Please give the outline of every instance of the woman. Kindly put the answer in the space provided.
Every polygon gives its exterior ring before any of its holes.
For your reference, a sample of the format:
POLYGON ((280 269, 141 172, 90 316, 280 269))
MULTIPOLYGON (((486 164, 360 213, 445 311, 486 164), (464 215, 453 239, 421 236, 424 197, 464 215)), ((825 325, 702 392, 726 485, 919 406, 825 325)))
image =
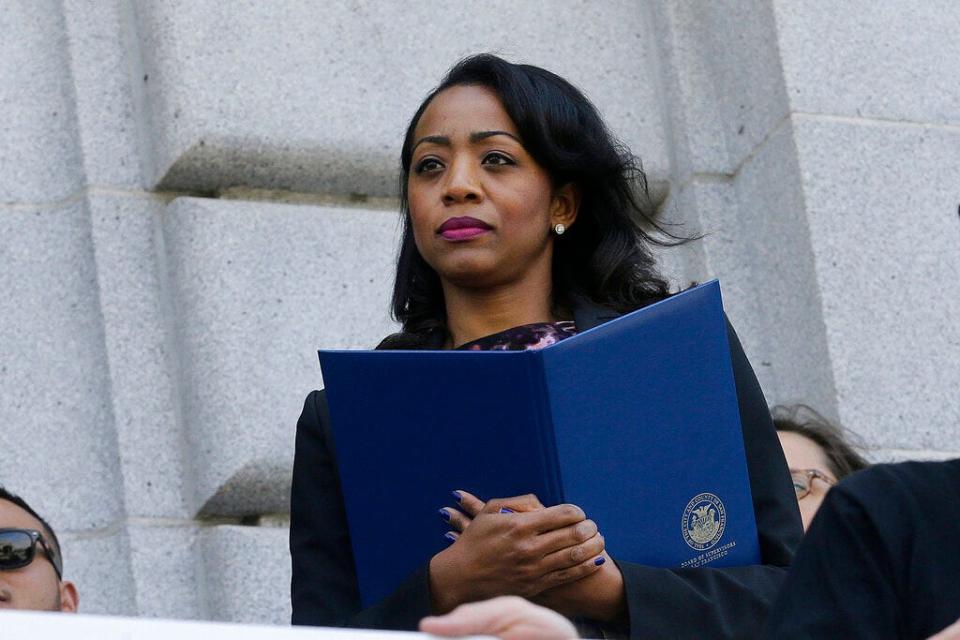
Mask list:
MULTIPOLYGON (((548 71, 481 54, 460 62, 420 107, 409 125, 402 149, 401 198, 404 226, 392 307, 404 330, 382 341, 383 349, 516 349, 544 346, 670 295, 656 271, 648 245, 660 242, 643 231, 645 180, 633 157, 611 137, 594 107, 574 86, 548 71)), ((361 611, 323 393, 314 391, 307 399, 298 427, 291 510, 294 623, 414 629, 425 614, 448 612, 461 603, 501 595, 522 595, 594 626, 588 633, 642 637, 676 637, 702 632, 713 636, 746 637, 758 631, 801 535, 794 496, 764 398, 734 332, 729 334, 763 565, 722 569, 669 570, 610 561, 596 526, 575 506, 542 507, 533 496, 494 499, 483 503, 464 491, 457 494, 464 512, 444 508, 443 516, 464 533, 384 601, 361 611)), ((378 505, 386 516, 399 505, 378 505)))
POLYGON ((805 405, 777 406, 772 408, 773 421, 791 474, 805 533, 831 487, 853 472, 866 468, 870 464, 845 440, 843 431, 833 425, 813 409, 805 405))

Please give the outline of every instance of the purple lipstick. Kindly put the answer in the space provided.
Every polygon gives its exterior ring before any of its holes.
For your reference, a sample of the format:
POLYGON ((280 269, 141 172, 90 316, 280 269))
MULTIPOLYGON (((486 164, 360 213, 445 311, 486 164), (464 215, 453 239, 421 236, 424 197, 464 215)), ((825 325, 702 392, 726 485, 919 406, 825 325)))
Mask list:
POLYGON ((490 225, 473 217, 465 216, 463 217, 454 217, 447 220, 439 227, 437 233, 446 239, 452 241, 461 241, 468 240, 483 234, 492 229, 490 225))

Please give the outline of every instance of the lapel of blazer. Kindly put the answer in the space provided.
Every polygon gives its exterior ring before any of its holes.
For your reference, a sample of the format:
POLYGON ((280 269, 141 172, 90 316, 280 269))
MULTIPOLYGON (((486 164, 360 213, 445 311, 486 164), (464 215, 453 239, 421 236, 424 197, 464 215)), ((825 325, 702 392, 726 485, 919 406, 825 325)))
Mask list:
POLYGON ((575 325, 578 332, 584 331, 590 329, 613 319, 617 318, 620 314, 613 310, 582 298, 579 298, 574 301, 573 312, 575 325))

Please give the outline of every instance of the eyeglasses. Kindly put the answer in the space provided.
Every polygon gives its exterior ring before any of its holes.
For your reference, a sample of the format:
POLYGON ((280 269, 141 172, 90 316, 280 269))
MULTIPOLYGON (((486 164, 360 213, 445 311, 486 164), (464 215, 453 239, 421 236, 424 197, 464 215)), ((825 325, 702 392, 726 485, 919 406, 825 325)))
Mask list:
POLYGON ((817 478, 833 487, 837 482, 820 470, 814 469, 790 469, 797 500, 804 498, 811 492, 813 479, 817 478))
POLYGON ((0 528, 0 571, 13 570, 27 566, 36 558, 36 548, 38 543, 56 571, 58 579, 62 579, 62 565, 60 557, 49 544, 43 534, 38 531, 30 529, 8 528, 0 528))

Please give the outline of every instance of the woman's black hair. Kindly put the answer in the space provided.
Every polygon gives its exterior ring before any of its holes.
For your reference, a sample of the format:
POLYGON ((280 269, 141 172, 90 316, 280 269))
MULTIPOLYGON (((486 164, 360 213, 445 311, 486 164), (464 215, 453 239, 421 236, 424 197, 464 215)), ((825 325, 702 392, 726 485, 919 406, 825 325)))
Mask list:
POLYGON ((771 410, 774 425, 777 431, 795 433, 804 437, 818 445, 824 452, 830 467, 829 471, 839 480, 854 472, 870 466, 869 462, 860 454, 848 440, 851 436, 833 424, 812 408, 803 404, 789 406, 775 405, 771 410))
POLYGON ((623 313, 669 296, 667 283, 658 272, 649 245, 671 246, 684 241, 655 224, 646 181, 638 159, 609 132, 595 107, 575 86, 555 74, 535 66, 511 63, 491 54, 478 54, 459 61, 421 104, 407 128, 401 155, 400 191, 403 231, 392 301, 392 315, 402 323, 404 333, 396 336, 409 346, 437 331, 446 333, 445 305, 439 276, 425 261, 415 245, 410 216, 407 189, 415 128, 428 105, 441 92, 453 86, 474 85, 486 87, 496 93, 518 130, 526 151, 548 172, 556 188, 572 182, 580 188, 581 199, 577 220, 553 246, 553 307, 570 308, 575 300, 583 298, 623 313), (646 231, 641 224, 670 237, 670 241, 646 231))

